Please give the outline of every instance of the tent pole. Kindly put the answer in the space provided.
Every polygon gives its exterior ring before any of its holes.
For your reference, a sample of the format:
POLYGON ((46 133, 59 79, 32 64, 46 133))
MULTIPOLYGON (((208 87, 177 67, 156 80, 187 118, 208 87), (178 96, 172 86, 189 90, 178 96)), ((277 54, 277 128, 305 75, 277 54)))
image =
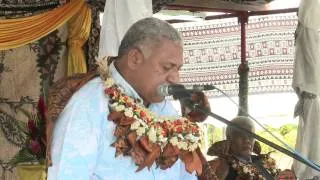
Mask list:
POLYGON ((249 69, 248 64, 246 58, 246 25, 248 22, 248 12, 246 11, 241 11, 243 12, 239 12, 238 22, 240 23, 241 27, 241 64, 240 64, 238 69, 239 79, 239 95, 238 93, 239 101, 239 106, 242 108, 238 110, 238 115, 241 116, 247 116, 248 110, 248 75, 249 69))

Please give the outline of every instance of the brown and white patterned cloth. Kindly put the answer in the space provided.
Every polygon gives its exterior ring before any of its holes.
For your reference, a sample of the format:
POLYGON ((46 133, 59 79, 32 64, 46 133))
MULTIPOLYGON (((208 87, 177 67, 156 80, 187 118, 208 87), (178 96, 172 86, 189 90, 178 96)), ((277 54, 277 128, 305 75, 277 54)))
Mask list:
MULTIPOLYGON (((236 18, 229 19, 173 24, 182 34, 184 41, 184 59, 185 63, 181 70, 181 82, 184 84, 213 84, 227 93, 231 95, 237 95, 239 87, 238 67, 240 63, 240 26, 236 18)), ((293 92, 291 85, 293 73, 294 45, 294 33, 297 23, 297 18, 295 13, 250 17, 247 26, 247 59, 250 70, 249 73, 249 94, 273 92, 293 92)), ((209 96, 221 96, 219 92, 213 91, 208 93, 209 96)))
MULTIPOLYGON (((40 95, 43 94, 48 86, 52 85, 55 80, 65 76, 66 74, 66 59, 65 55, 66 49, 64 43, 67 37, 67 30, 65 25, 58 30, 52 33, 36 42, 18 48, 5 51, 0 51, 0 126, 1 124, 0 133, 0 161, 5 162, 15 154, 19 148, 14 145, 15 141, 19 142, 20 138, 15 138, 9 142, 4 136, 5 134, 9 134, 13 135, 14 132, 1 132, 3 131, 7 131, 12 123, 13 122, 27 121, 28 119, 25 115, 18 111, 17 108, 22 107, 31 111, 36 104, 40 95)), ((8 171, 5 173, 1 167, 0 174, 4 172, 4 179, 16 179, 16 176, 8 171)), ((17 131, 14 135, 16 137, 20 137, 21 132, 17 131)))

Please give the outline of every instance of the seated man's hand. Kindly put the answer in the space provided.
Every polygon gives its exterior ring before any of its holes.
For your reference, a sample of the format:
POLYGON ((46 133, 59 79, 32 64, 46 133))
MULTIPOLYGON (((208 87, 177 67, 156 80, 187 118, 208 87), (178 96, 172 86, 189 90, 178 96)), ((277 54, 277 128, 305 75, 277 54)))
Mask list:
POLYGON ((294 172, 291 170, 287 169, 282 171, 281 171, 277 178, 275 179, 280 180, 295 180, 297 179, 294 172))
MULTIPOLYGON (((199 111, 193 110, 192 110, 186 106, 183 102, 184 101, 180 101, 181 105, 181 108, 182 116, 190 118, 193 122, 202 122, 209 116, 199 111)), ((193 94, 192 92, 191 99, 192 101, 197 104, 202 108, 208 111, 210 111, 210 105, 206 96, 203 92, 194 92, 193 94)))

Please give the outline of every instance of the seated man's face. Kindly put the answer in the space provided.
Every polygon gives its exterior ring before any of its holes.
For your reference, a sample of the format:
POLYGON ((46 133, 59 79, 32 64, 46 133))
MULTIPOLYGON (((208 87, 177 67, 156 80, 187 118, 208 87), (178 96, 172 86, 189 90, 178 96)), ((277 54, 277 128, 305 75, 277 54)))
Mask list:
POLYGON ((136 72, 137 82, 135 82, 135 88, 143 99, 150 103, 163 101, 164 97, 158 94, 158 86, 165 84, 179 83, 179 70, 183 64, 183 50, 181 46, 169 40, 162 40, 159 46, 155 47, 150 55, 147 57, 144 56, 144 59, 139 68, 136 72))
MULTIPOLYGON (((253 151, 253 148, 255 140, 239 130, 233 130, 231 134, 231 139, 230 137, 231 145, 231 150, 233 155, 239 156, 246 159, 250 158, 251 155, 253 151)), ((251 131, 252 133, 252 130, 251 131)))

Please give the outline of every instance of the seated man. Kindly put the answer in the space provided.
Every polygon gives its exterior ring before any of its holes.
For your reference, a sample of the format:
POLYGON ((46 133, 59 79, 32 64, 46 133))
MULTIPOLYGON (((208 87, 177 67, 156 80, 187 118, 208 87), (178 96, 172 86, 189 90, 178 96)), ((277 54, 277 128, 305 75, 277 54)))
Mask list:
MULTIPOLYGON (((260 154, 261 148, 258 143, 253 138, 248 136, 246 133, 232 127, 228 126, 226 130, 226 134, 227 140, 221 141, 214 144, 210 147, 208 151, 208 155, 218 156, 218 158, 208 162, 209 166, 207 166, 204 174, 208 174, 211 171, 213 171, 219 179, 233 180, 236 179, 250 179, 259 180, 265 179, 270 180, 278 178, 280 174, 280 170, 276 168, 275 160, 270 157, 269 154, 260 154), (254 152, 257 155, 253 155, 254 152)), ((255 128, 253 122, 249 118, 240 116, 230 121, 245 129, 252 132, 255 132, 255 128)), ((282 178, 284 174, 291 173, 285 170, 280 177, 282 178)), ((202 179, 209 179, 203 174, 202 179)))

